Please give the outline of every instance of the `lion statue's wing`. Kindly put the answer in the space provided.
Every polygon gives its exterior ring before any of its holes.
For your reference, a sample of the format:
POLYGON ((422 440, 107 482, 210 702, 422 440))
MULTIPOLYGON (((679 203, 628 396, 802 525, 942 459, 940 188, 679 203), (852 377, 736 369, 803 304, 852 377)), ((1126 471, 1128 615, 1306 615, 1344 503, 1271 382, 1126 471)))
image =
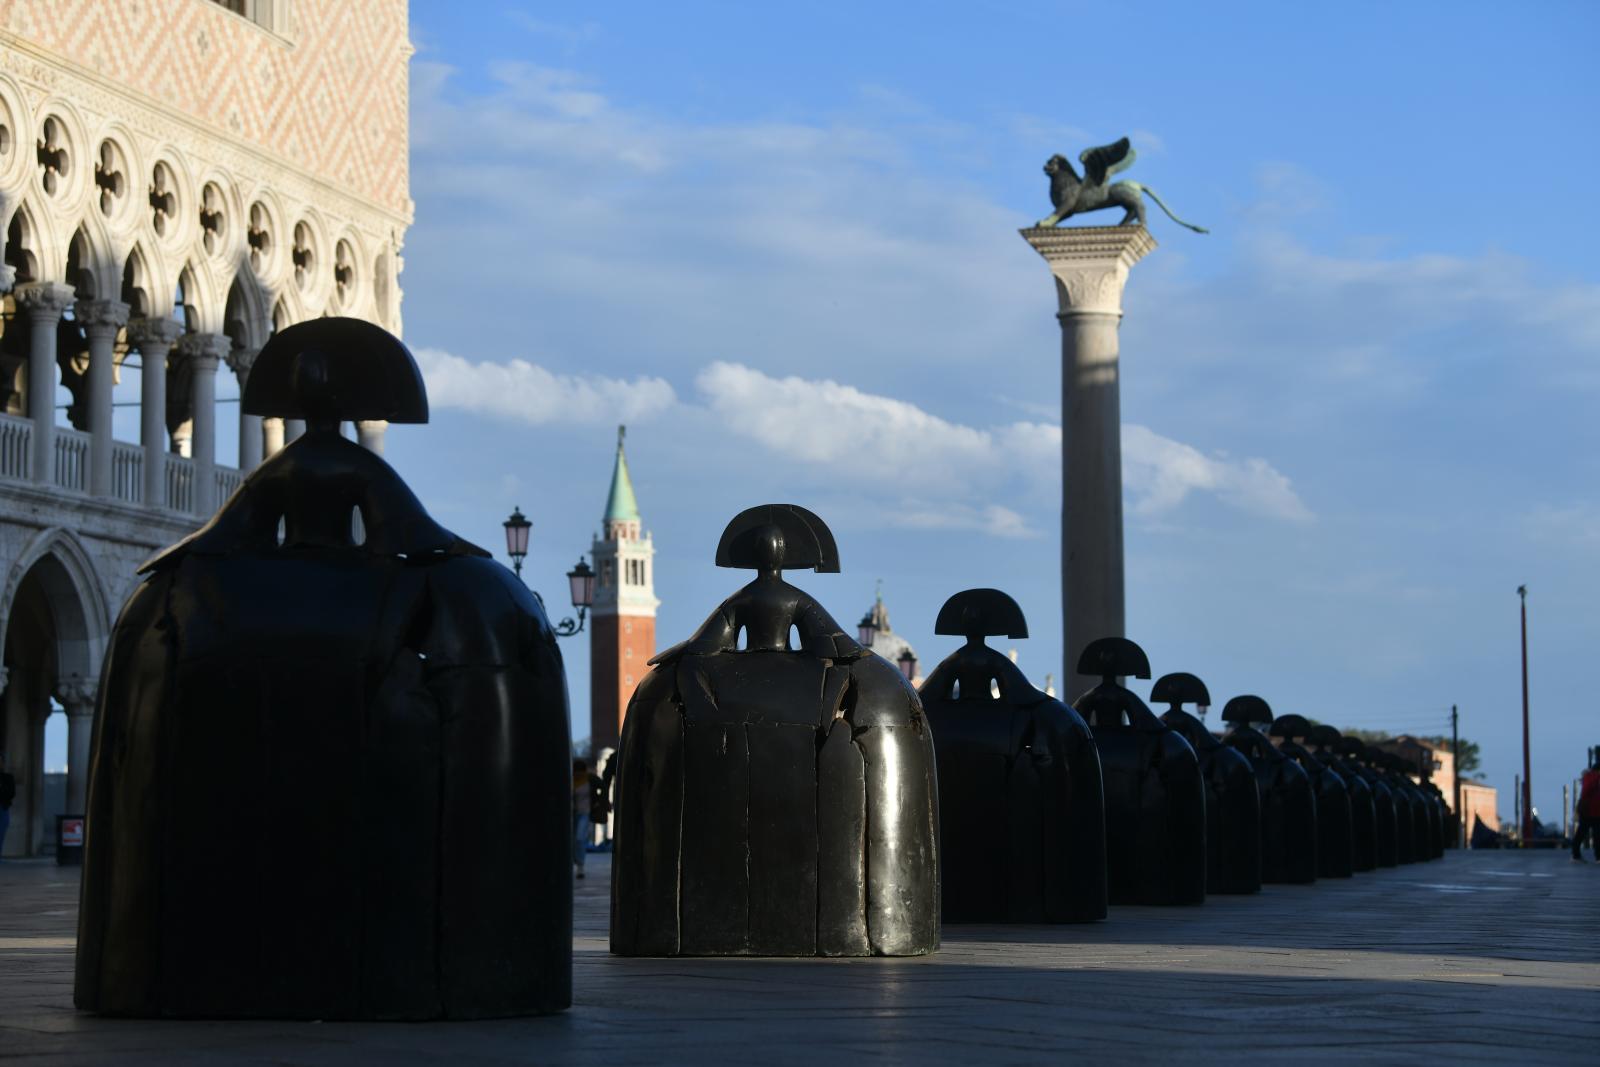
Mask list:
POLYGON ((1084 150, 1079 158, 1085 169, 1085 181, 1092 185, 1102 185, 1109 176, 1129 168, 1136 158, 1136 153, 1126 136, 1111 144, 1084 150))

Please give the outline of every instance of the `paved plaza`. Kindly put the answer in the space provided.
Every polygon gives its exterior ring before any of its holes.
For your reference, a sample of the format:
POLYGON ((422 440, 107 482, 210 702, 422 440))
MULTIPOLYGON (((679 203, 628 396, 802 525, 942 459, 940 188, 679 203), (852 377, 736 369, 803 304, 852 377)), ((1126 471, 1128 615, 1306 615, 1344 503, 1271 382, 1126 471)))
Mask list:
POLYGON ((1058 1062, 1072 1055, 1095 1062, 1264 1059, 1397 1062, 1419 1056, 1462 1062, 1600 1063, 1600 865, 1575 865, 1560 851, 1449 853, 1444 860, 1304 887, 1270 887, 1258 897, 1215 897, 1196 908, 1115 908, 1105 923, 1065 927, 945 927, 943 950, 928 958, 901 960, 673 960, 616 958, 606 951, 608 857, 592 856, 588 879, 578 883, 574 1008, 557 1018, 420 1024, 131 1021, 86 1017, 70 1007, 78 874, 41 860, 0 864, 0 1061, 66 1063, 587 1063, 903 1063, 912 1065, 1058 1062))

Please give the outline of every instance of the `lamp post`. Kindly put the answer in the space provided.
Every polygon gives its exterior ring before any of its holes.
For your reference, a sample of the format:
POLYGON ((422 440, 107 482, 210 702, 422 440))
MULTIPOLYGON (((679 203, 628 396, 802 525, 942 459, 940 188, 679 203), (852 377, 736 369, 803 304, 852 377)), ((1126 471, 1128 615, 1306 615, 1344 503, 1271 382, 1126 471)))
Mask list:
POLYGON ((1529 725, 1527 635, 1526 604, 1527 589, 1524 584, 1517 589, 1521 605, 1522 717, 1523 741, 1523 771, 1521 785, 1521 807, 1522 813, 1521 826, 1523 847, 1527 847, 1533 835, 1533 817, 1531 801, 1529 725))
POLYGON ((870 611, 862 617, 858 625, 858 641, 864 648, 871 648, 876 634, 877 629, 870 611))
POLYGON ((916 676, 917 658, 908 647, 897 659, 897 663, 902 674, 908 682, 913 680, 916 676))
MULTIPOLYGON (((557 637, 569 637, 583 630, 587 611, 593 603, 596 575, 585 559, 581 556, 575 567, 567 573, 571 602, 577 613, 576 620, 568 616, 552 627, 557 637)), ((511 515, 503 524, 505 532, 507 553, 512 561, 514 573, 520 578, 522 563, 527 554, 532 523, 515 507, 511 515)), ((542 607, 544 603, 541 594, 533 590, 542 607)))

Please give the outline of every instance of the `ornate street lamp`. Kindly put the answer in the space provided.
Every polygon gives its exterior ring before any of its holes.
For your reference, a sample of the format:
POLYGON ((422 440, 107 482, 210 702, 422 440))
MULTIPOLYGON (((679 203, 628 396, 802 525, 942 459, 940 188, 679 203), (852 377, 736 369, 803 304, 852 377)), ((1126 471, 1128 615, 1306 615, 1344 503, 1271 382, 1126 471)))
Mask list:
POLYGON ((515 507, 510 517, 503 523, 506 538, 507 552, 513 563, 514 574, 520 577, 522 563, 527 553, 530 533, 532 524, 521 512, 519 507, 515 507))
MULTIPOLYGON (((577 611, 577 618, 566 617, 553 627, 553 632, 559 637, 571 636, 583 630, 587 610, 593 605, 596 573, 581 556, 575 568, 567 573, 572 604, 577 611)), ((532 524, 516 506, 511 515, 503 524, 505 531, 507 552, 513 564, 514 573, 520 578, 522 564, 527 554, 532 524)), ((544 603, 541 594, 533 590, 542 607, 544 603)))
POLYGON ((916 677, 917 658, 908 647, 897 659, 897 663, 901 672, 908 682, 916 677))
POLYGON ((873 620, 870 610, 858 623, 858 640, 862 646, 868 648, 872 646, 877 629, 873 620))

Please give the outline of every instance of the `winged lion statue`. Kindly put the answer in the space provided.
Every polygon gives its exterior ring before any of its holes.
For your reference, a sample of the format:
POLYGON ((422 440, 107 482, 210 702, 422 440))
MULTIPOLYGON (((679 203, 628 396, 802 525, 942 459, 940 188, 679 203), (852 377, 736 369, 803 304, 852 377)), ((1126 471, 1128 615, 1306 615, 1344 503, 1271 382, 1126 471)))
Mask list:
POLYGON ((1180 219, 1166 206, 1153 189, 1134 181, 1122 180, 1107 184, 1111 176, 1128 168, 1136 160, 1136 153, 1126 136, 1111 144, 1084 150, 1078 158, 1085 170, 1081 179, 1069 159, 1059 154, 1053 155, 1044 165, 1044 171, 1050 178, 1050 198, 1055 211, 1037 223, 1037 227, 1054 227, 1070 216, 1098 210, 1120 207, 1126 212, 1120 224, 1145 224, 1146 218, 1142 195, 1147 194, 1175 222, 1198 233, 1209 233, 1206 229, 1180 219))

